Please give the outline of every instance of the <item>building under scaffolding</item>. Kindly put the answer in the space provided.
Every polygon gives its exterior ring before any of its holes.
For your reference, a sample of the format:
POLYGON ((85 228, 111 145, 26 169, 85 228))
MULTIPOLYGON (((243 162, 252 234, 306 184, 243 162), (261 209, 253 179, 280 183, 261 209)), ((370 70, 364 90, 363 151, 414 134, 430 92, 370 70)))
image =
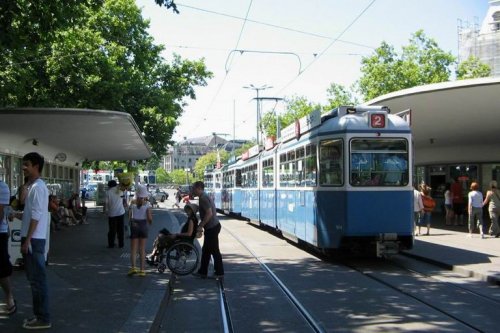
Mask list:
POLYGON ((461 20, 458 21, 458 58, 459 62, 467 60, 470 56, 474 56, 491 67, 491 77, 500 77, 500 0, 491 0, 489 3, 489 8, 480 28, 476 18, 474 23, 465 22, 461 20))

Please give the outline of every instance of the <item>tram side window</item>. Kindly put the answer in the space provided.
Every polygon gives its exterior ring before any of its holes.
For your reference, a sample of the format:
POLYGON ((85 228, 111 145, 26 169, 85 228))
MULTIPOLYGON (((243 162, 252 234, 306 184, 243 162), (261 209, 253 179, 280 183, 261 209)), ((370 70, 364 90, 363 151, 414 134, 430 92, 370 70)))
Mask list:
POLYGON ((215 174, 215 187, 216 189, 220 189, 221 187, 221 174, 219 173, 217 174, 215 174))
POLYGON ((319 172, 320 178, 320 185, 325 186, 338 186, 343 184, 343 145, 342 140, 325 140, 320 142, 320 152, 319 150, 320 158, 320 168, 319 172))
POLYGON ((406 139, 353 139, 351 142, 351 161, 350 165, 351 169, 351 177, 350 181, 352 186, 404 186, 408 184, 409 171, 408 168, 408 147, 406 139))
POLYGON ((305 180, 304 185, 307 186, 316 186, 316 176, 317 172, 316 161, 316 145, 312 144, 306 146, 306 152, 305 150, 306 155, 305 160, 305 180))
POLYGON ((263 161, 262 166, 262 187, 273 187, 274 185, 274 169, 273 158, 263 161))
POLYGON ((239 169, 236 170, 235 181, 235 187, 242 187, 242 171, 239 169))
POLYGON ((245 188, 257 187, 257 164, 253 164, 253 165, 246 167, 242 169, 242 182, 241 186, 245 188))

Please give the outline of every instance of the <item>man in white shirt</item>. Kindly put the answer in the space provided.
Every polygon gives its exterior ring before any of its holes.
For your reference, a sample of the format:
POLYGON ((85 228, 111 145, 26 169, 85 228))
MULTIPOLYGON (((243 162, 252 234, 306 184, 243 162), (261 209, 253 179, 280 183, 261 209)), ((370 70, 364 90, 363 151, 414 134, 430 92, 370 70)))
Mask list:
POLYGON ((49 192, 44 182, 40 177, 44 164, 44 158, 36 152, 26 154, 23 158, 23 171, 29 182, 28 193, 25 202, 24 211, 22 215, 21 236, 21 251, 23 255, 26 273, 31 286, 33 303, 33 308, 34 316, 24 320, 23 328, 28 329, 43 329, 51 327, 49 308, 48 286, 46 277, 45 248, 49 220, 48 203, 49 192))
POLYGON ((110 180, 108 183, 108 190, 106 194, 106 201, 105 203, 108 216, 109 231, 108 232, 108 248, 115 248, 115 238, 118 238, 118 244, 119 248, 123 248, 124 244, 124 220, 125 210, 122 195, 119 189, 115 180, 110 180))

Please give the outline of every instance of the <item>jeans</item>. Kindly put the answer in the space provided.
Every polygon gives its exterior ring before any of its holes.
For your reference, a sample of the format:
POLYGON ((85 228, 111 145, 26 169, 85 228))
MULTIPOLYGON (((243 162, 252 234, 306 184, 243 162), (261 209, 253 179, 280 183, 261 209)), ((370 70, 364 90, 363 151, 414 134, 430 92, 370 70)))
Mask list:
POLYGON ((124 215, 120 215, 120 216, 109 217, 108 220, 109 225, 108 238, 108 247, 114 247, 115 238, 117 237, 118 239, 118 244, 121 249, 124 245, 124 215))
POLYGON ((480 234, 483 234, 483 219, 482 217, 483 211, 481 207, 472 207, 472 209, 470 213, 469 214, 469 218, 468 223, 469 233, 473 232, 475 228, 475 223, 477 220, 477 225, 480 231, 480 234))
POLYGON ((214 264, 214 274, 222 276, 224 273, 222 258, 219 248, 219 242, 218 235, 221 231, 221 227, 220 223, 214 227, 209 229, 205 229, 204 234, 204 241, 202 249, 201 264, 198 273, 202 275, 208 275, 208 266, 210 261, 210 257, 213 256, 214 264))
MULTIPOLYGON (((46 272, 45 253, 45 247, 46 239, 35 239, 31 238, 31 253, 23 254, 26 275, 31 287, 32 294, 33 310, 35 316, 41 321, 46 323, 50 323, 49 305, 48 288, 46 272)), ((24 243, 26 239, 24 237, 21 242, 24 243)))

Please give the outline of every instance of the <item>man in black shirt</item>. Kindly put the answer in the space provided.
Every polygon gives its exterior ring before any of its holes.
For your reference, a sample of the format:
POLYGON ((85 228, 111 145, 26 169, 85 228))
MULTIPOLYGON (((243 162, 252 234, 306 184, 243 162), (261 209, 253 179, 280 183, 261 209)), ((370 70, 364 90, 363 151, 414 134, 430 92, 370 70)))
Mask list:
POLYGON ((204 240, 202 249, 201 266, 195 275, 206 279, 208 272, 208 266, 210 261, 210 257, 213 256, 214 264, 214 277, 223 279, 224 273, 222 258, 219 248, 219 241, 218 236, 222 227, 217 217, 215 205, 213 202, 204 191, 204 182, 198 181, 193 184, 193 195, 199 197, 199 208, 201 221, 198 226, 198 229, 204 230, 204 240))

